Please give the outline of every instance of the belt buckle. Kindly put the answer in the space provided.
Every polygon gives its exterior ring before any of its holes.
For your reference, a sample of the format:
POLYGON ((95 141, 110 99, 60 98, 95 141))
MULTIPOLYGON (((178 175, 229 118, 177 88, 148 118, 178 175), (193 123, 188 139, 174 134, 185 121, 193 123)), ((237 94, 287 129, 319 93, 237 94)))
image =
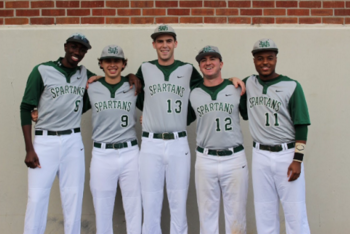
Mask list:
POLYGON ((162 135, 162 139, 164 140, 168 140, 170 139, 165 139, 165 134, 169 134, 169 132, 165 132, 160 135, 162 135))
POLYGON ((55 135, 57 136, 61 136, 60 135, 59 131, 55 131, 55 135))
POLYGON ((119 143, 114 143, 112 145, 114 150, 115 149, 116 150, 121 148, 119 147, 119 143), (117 146, 115 147, 115 146, 117 146), (116 147, 117 147, 117 148, 116 147))
POLYGON ((219 156, 223 156, 219 154, 225 150, 216 150, 216 155, 219 156))

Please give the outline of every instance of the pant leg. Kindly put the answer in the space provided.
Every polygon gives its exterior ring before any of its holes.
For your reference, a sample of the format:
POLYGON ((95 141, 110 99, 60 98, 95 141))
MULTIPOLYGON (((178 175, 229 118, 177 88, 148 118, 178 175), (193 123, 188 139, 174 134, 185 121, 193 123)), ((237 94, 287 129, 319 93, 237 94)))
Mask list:
POLYGON ((279 200, 275 183, 274 178, 274 172, 273 170, 275 162, 271 159, 271 152, 267 151, 260 150, 253 148, 252 170, 252 174, 254 195, 255 215, 256 219, 257 233, 260 234, 279 234, 280 225, 279 222, 279 200))
POLYGON ((82 142, 81 133, 72 133, 74 134, 60 136, 61 142, 61 148, 59 172, 59 180, 62 204, 64 219, 64 226, 65 234, 79 234, 81 227, 81 221, 82 205, 84 185, 85 175, 85 160, 84 147, 82 142))
POLYGON ((92 195, 95 212, 96 222, 96 234, 113 234, 113 213, 116 193, 118 180, 120 171, 122 167, 120 164, 120 156, 118 150, 108 149, 100 149, 94 147, 92 153, 92 158, 90 168, 90 187, 92 195))
POLYGON ((226 234, 246 234, 246 209, 248 189, 248 168, 245 154, 244 150, 229 156, 223 157, 219 157, 220 162, 219 167, 219 180, 222 193, 223 199, 225 218, 225 224, 226 234))
POLYGON ((292 163, 294 155, 294 149, 288 150, 277 153, 275 158, 277 167, 276 168, 276 172, 275 179, 278 192, 283 208, 285 217, 286 227, 286 234, 309 234, 310 232, 307 216, 305 198, 305 186, 304 169, 302 164, 300 177, 296 180, 292 182, 288 182, 287 171, 290 164, 292 163))
POLYGON ((46 136, 36 136, 33 143, 35 151, 39 158, 41 168, 36 168, 34 169, 28 168, 28 197, 26 213, 25 217, 24 234, 44 234, 46 226, 50 191, 59 167, 59 156, 60 150, 58 144, 58 137, 46 136))
POLYGON ((142 211, 141 198, 140 180, 139 175, 139 165, 138 167, 139 159, 139 150, 138 146, 134 146, 129 148, 120 150, 122 156, 123 162, 123 166, 122 171, 120 175, 119 181, 122 194, 123 204, 125 215, 127 230, 127 234, 141 234, 142 211))
POLYGON ((218 157, 202 154, 204 153, 196 152, 195 175, 195 180, 197 199, 198 208, 199 212, 200 226, 200 234, 219 234, 218 221, 219 217, 220 201, 220 188, 218 174, 218 168, 219 166, 218 157))
POLYGON ((142 200, 144 219, 142 230, 142 234, 162 234, 161 229, 160 222, 161 212, 163 201, 164 178, 165 176, 164 149, 164 140, 152 139, 143 137, 141 147, 139 159, 139 165, 142 200))
POLYGON ((183 137, 174 140, 166 141, 165 158, 167 163, 166 170, 166 178, 167 192, 169 203, 171 218, 170 230, 170 234, 187 234, 188 230, 186 208, 190 174, 190 166, 191 160, 190 151, 187 139, 187 137, 183 137))

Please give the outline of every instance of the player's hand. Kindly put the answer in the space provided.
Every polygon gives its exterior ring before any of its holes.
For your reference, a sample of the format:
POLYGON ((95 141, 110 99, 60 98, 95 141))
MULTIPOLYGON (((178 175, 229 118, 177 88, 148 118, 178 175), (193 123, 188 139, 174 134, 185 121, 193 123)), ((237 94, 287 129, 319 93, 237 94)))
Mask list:
POLYGON ((92 83, 98 80, 104 76, 91 76, 88 80, 86 85, 86 89, 88 89, 90 83, 92 83))
POLYGON ((135 75, 130 73, 128 76, 129 80, 130 88, 131 90, 134 85, 135 85, 135 96, 137 96, 140 92, 141 94, 142 89, 142 85, 140 80, 135 75))
POLYGON ((236 87, 234 88, 238 88, 238 86, 240 86, 242 90, 240 96, 241 94, 241 96, 245 94, 246 90, 246 87, 244 82, 238 78, 236 77, 232 77, 234 78, 229 78, 229 79, 233 84, 236 87))
POLYGON ((32 168, 37 168, 35 167, 41 168, 41 167, 38 156, 37 155, 35 151, 34 150, 32 151, 28 151, 26 155, 25 161, 24 161, 27 166, 27 167, 32 168))
POLYGON ((36 123, 38 120, 38 112, 35 108, 31 113, 31 115, 32 121, 36 123))
POLYGON ((288 168, 287 176, 289 177, 289 182, 294 181, 299 178, 301 171, 301 162, 295 161, 293 161, 288 168))
POLYGON ((142 125, 143 116, 141 114, 140 119, 140 124, 142 125))

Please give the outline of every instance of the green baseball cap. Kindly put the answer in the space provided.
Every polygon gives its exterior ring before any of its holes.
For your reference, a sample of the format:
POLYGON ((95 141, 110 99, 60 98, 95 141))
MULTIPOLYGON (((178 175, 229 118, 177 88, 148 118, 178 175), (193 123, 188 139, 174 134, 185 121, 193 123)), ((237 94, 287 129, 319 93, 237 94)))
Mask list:
POLYGON ((201 49, 196 57, 197 62, 200 63, 200 60, 205 56, 209 55, 213 55, 217 57, 222 61, 222 57, 218 48, 219 47, 213 46, 208 45, 201 49))
POLYGON ((171 26, 163 24, 164 25, 161 25, 157 26, 157 27, 154 31, 154 32, 151 36, 151 37, 154 41, 158 36, 165 34, 171 35, 175 38, 176 38, 176 34, 174 29, 171 26))
POLYGON ((88 39, 83 34, 79 33, 75 33, 71 35, 66 41, 67 42, 75 42, 79 43, 83 45, 89 49, 91 49, 92 48, 90 44, 88 39))
POLYGON ((102 49, 101 57, 98 59, 101 60, 101 59, 114 58, 125 59, 123 51, 121 47, 117 45, 112 45, 114 44, 104 47, 103 51, 102 49))
POLYGON ((259 40, 254 44, 252 52, 253 55, 258 52, 265 51, 276 51, 274 52, 278 53, 278 49, 277 46, 273 40, 264 38, 259 40))

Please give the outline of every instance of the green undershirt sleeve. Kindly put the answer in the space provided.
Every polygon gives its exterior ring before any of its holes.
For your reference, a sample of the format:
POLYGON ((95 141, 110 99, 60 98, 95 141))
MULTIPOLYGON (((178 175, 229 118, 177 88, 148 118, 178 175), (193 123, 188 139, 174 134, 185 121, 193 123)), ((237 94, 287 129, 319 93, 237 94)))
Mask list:
POLYGON ((199 73, 195 67, 193 67, 193 70, 191 75, 190 84, 191 89, 193 89, 193 88, 198 86, 203 80, 202 76, 199 73))
POLYGON ((28 78, 24 94, 20 105, 20 109, 21 125, 30 125, 32 124, 31 117, 31 111, 36 107, 37 107, 42 93, 44 90, 44 84, 40 73, 38 67, 41 65, 37 65, 39 66, 34 67, 28 78))
MULTIPOLYGON (((136 100, 136 105, 139 110, 143 111, 144 96, 144 92, 142 88, 142 92, 138 94, 137 101, 136 100)), ((142 72, 141 66, 140 66, 136 74, 135 75, 140 79, 143 89, 144 87, 144 80, 142 72)))
POLYGON ((91 109, 91 106, 89 98, 88 93, 86 90, 83 97, 83 108, 82 113, 84 113, 90 109, 91 109))
MULTIPOLYGON (((248 120, 247 98, 247 94, 245 92, 244 95, 242 95, 240 99, 239 110, 241 115, 244 120, 248 120)), ((243 81, 246 85, 246 82, 248 78, 248 77, 244 79, 243 80, 243 81)))
POLYGON ((89 78, 93 76, 95 76, 97 75, 87 69, 87 77, 89 78))
POLYGON ((295 140, 298 141, 298 140, 307 141, 308 129, 308 125, 297 125, 293 126, 295 127, 295 140))

